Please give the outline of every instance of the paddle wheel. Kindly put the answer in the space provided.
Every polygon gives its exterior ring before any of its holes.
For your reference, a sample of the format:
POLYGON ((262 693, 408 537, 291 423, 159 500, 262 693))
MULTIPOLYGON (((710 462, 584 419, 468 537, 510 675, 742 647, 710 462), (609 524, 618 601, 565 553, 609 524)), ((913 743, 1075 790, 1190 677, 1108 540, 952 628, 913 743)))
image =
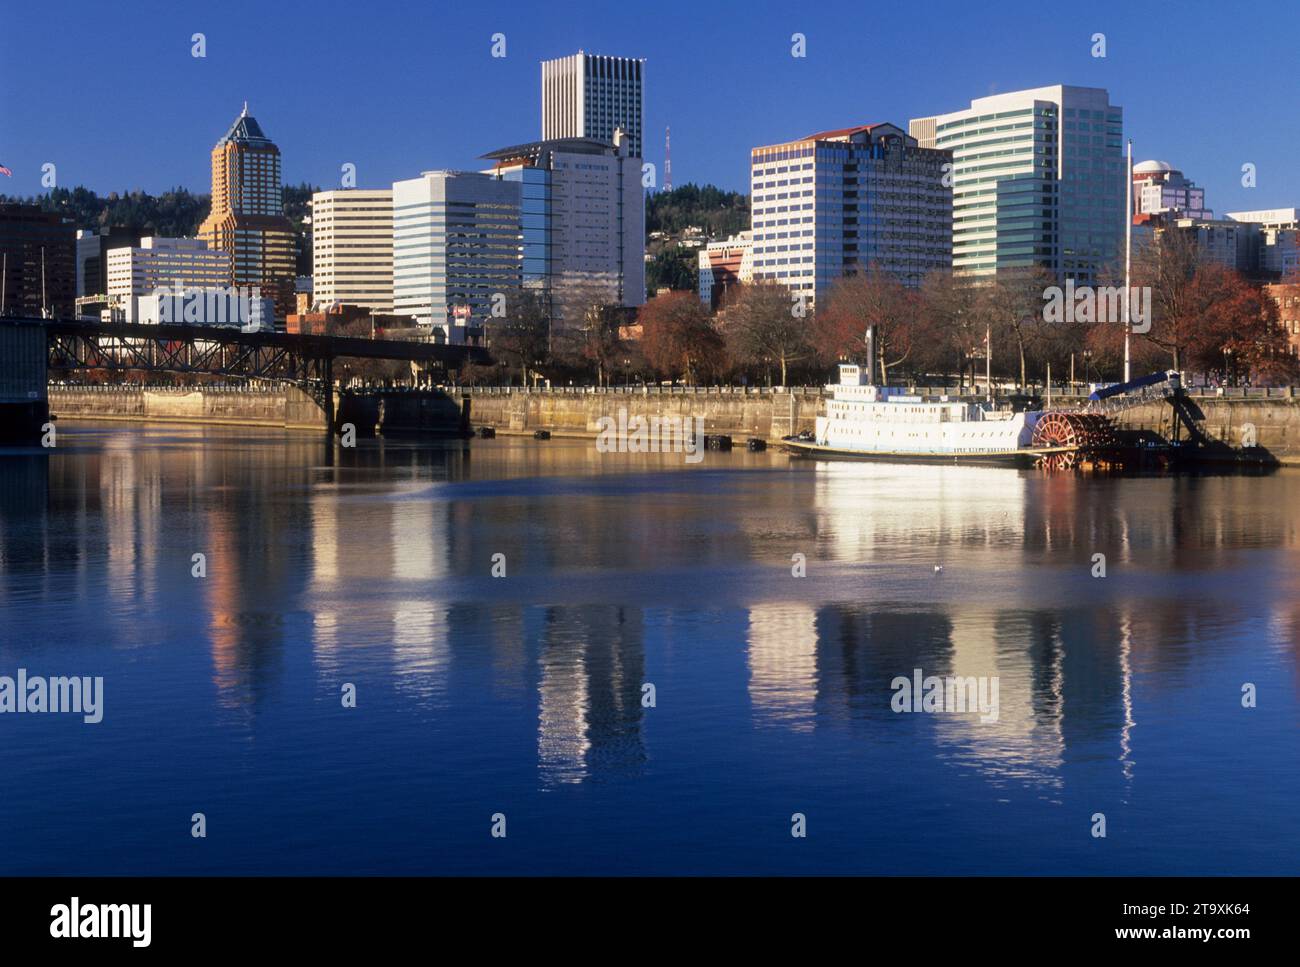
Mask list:
POLYGON ((1084 459, 1114 446, 1117 440, 1110 419, 1099 413, 1049 411, 1041 416, 1034 428, 1032 443, 1033 448, 1063 448, 1058 452, 1042 454, 1038 459, 1040 467, 1050 470, 1063 470, 1075 467, 1084 459))

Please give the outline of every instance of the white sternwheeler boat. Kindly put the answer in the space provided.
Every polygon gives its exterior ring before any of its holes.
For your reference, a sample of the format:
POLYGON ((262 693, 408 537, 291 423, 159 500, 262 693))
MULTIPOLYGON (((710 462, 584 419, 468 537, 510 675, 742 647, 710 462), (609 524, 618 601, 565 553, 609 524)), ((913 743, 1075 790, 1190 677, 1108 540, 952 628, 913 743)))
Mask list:
POLYGON ((1077 454, 1085 440, 1035 431, 1048 429, 1060 418, 1074 424, 1089 415, 1018 411, 985 403, 960 401, 943 397, 927 399, 894 388, 871 385, 858 364, 840 364, 840 384, 827 387, 834 395, 826 402, 826 415, 815 418, 815 430, 783 438, 783 445, 793 454, 817 457, 894 460, 899 461, 986 463, 1021 465, 1039 462, 1051 464, 1056 457, 1077 454))

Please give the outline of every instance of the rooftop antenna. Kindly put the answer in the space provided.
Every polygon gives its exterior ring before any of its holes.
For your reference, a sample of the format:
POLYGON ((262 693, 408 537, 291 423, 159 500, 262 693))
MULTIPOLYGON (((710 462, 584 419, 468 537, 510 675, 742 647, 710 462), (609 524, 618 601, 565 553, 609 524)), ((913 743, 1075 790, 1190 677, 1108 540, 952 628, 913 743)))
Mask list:
POLYGON ((670 147, 670 127, 666 127, 665 146, 664 187, 664 192, 671 192, 672 188, 671 160, 670 147))

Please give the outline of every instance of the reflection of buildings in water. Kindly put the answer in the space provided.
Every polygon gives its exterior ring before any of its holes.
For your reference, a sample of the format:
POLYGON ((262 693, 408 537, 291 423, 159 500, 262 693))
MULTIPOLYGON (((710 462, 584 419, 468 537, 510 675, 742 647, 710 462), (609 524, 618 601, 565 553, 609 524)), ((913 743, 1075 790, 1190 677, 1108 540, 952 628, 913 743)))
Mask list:
POLYGON ((988 776, 1058 786, 1064 750, 1062 730, 1063 698, 1062 646, 1053 624, 1032 613, 1007 613, 961 609, 951 615, 951 652, 946 664, 923 672, 946 677, 997 680, 997 720, 985 721, 979 712, 936 714, 934 726, 935 742, 955 759, 975 766, 988 776))
POLYGON ((442 583, 448 576, 449 508, 445 502, 422 499, 423 485, 395 494, 377 495, 342 493, 333 485, 314 487, 311 497, 311 570, 306 604, 314 616, 314 647, 318 670, 331 674, 338 668, 347 649, 371 646, 391 649, 396 689, 425 699, 444 693, 450 656, 450 608, 442 599, 442 583))
POLYGON ((813 728, 818 684, 816 610, 810 605, 792 602, 756 604, 749 609, 748 641, 749 694, 755 722, 804 732, 813 728))
POLYGON ((889 686, 894 677, 918 667, 937 667, 948 660, 950 626, 948 618, 938 610, 878 609, 862 605, 833 604, 822 607, 817 614, 817 711, 819 719, 878 722, 892 717, 889 686))
POLYGON ((188 551, 184 538, 172 539, 171 550, 179 552, 189 581, 190 554, 201 551, 206 557, 206 578, 201 580, 208 616, 210 645, 219 703, 227 707, 254 707, 280 670, 287 616, 307 577, 302 566, 297 538, 310 532, 310 515, 305 501, 284 499, 285 492, 299 493, 310 474, 308 463, 284 462, 282 450, 253 447, 190 449, 184 484, 190 491, 189 498, 199 505, 188 551))
MULTIPOLYGON (((923 713, 922 734, 930 734, 944 758, 974 768, 991 779, 1059 789, 1063 765, 1071 747, 1081 756, 1100 755, 1118 762, 1117 774, 1128 780, 1133 772, 1131 736, 1137 719, 1132 693, 1131 622, 1111 610, 1052 612, 956 606, 948 611, 919 611, 832 604, 816 612, 816 668, 798 668, 796 678, 816 685, 815 703, 817 722, 854 721, 883 729, 896 714, 890 706, 894 678, 911 678, 918 667, 924 676, 998 679, 998 715, 995 721, 982 722, 979 711, 923 713)), ((804 720, 788 714, 786 725, 799 728, 804 720)))
POLYGON ((392 646, 396 689, 427 698, 444 693, 450 657, 448 608, 444 605, 423 599, 395 601, 392 606, 392 646))
POLYGON ((51 463, 48 454, 34 455, 10 454, 0 460, 0 605, 9 605, 12 588, 8 580, 25 571, 40 575, 47 580, 52 569, 54 552, 50 536, 50 520, 52 515, 57 516, 60 509, 52 506, 50 500, 51 463))
POLYGON ((873 462, 825 461, 816 466, 815 506, 818 532, 830 541, 830 552, 836 560, 867 561, 880 552, 912 552, 920 546, 931 548, 957 544, 975 547, 1001 545, 1023 533, 1025 521, 1026 477, 1015 469, 873 462))
POLYGON ((385 501, 390 516, 389 541, 393 551, 391 577, 403 589, 399 599, 392 603, 393 655, 397 687, 428 697, 445 689, 447 669, 450 660, 448 607, 438 600, 440 589, 437 583, 447 577, 447 509, 445 504, 419 499, 385 501))
MULTIPOLYGON (((126 445, 126 438, 112 438, 107 443, 100 464, 100 503, 105 531, 107 560, 106 565, 107 589, 110 597, 130 599, 140 587, 140 576, 137 572, 137 551, 144 543, 137 531, 144 518, 145 510, 136 506, 141 496, 136 487, 149 478, 147 472, 142 473, 137 481, 137 469, 144 458, 138 458, 126 445)), ((156 518, 157 507, 150 508, 156 518)))
POLYGON ((584 651, 581 645, 562 644, 548 637, 540 652, 538 754, 540 771, 545 782, 555 784, 580 782, 587 777, 586 755, 590 746, 586 725, 586 716, 589 703, 584 651))
MULTIPOLYGON (((213 681, 218 691, 218 703, 229 709, 254 706, 278 668, 283 645, 283 618, 272 589, 265 600, 251 592, 255 588, 264 591, 253 568, 247 567, 252 550, 242 545, 232 513, 221 509, 207 512, 208 536, 202 545, 206 560, 206 577, 201 579, 208 616, 209 643, 213 667, 213 681)), ((181 566, 193 566, 186 559, 181 566)))
POLYGON ((645 760, 641 698, 644 672, 643 614, 637 609, 608 605, 580 605, 546 608, 539 650, 539 698, 538 743, 539 771, 544 784, 573 783, 586 780, 639 774, 645 760))

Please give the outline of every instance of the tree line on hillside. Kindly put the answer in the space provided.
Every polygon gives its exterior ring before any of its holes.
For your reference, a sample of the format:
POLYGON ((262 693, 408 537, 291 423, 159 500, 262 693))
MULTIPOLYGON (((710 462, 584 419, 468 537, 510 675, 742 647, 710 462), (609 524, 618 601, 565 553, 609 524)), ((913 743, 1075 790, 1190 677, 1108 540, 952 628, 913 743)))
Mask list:
MULTIPOLYGON (((0 195, 0 201, 39 205, 43 211, 59 213, 69 220, 76 228, 95 231, 112 228, 125 228, 143 236, 192 237, 210 210, 211 195, 194 193, 182 187, 172 188, 156 196, 142 191, 111 192, 103 197, 81 185, 71 189, 55 188, 46 194, 25 198, 0 195)), ((293 225, 297 239, 298 274, 311 274, 310 234, 306 219, 310 212, 310 198, 320 188, 304 183, 282 186, 282 199, 286 216, 293 225)))
POLYGON ((693 226, 701 228, 707 237, 716 238, 729 236, 749 228, 750 222, 749 200, 747 195, 737 192, 726 191, 711 185, 698 186, 692 183, 669 190, 646 194, 646 233, 663 232, 674 236, 693 226))

